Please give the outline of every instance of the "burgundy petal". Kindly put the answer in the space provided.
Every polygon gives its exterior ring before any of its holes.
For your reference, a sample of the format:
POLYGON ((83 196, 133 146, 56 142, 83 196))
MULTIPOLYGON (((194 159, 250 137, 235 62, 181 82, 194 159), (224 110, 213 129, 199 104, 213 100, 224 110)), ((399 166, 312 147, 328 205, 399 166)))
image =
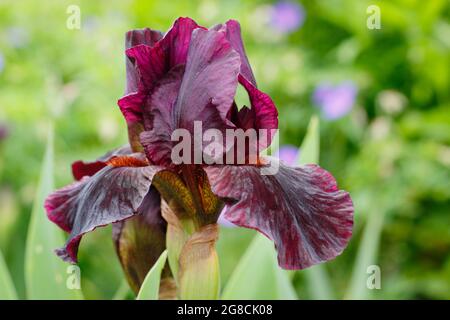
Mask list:
POLYGON ((217 128, 223 125, 222 123, 215 125, 214 121, 218 111, 219 114, 224 121, 232 105, 236 90, 238 72, 239 74, 240 60, 239 55, 233 50, 226 38, 224 33, 213 30, 196 29, 193 33, 188 55, 186 67, 177 101, 174 110, 174 116, 178 127, 189 129, 193 126, 193 120, 203 121, 203 127, 213 127, 217 128))
POLYGON ((261 151, 270 145, 278 127, 278 112, 274 103, 269 95, 257 89, 254 85, 241 75, 239 75, 239 83, 245 88, 248 93, 251 105, 253 117, 244 113, 243 115, 239 114, 240 122, 244 122, 248 127, 251 118, 253 118, 253 128, 258 130, 261 129, 265 129, 267 134, 265 138, 261 140, 259 136, 260 141, 259 150, 261 151))
MULTIPOLYGON (((162 32, 154 30, 147 28, 142 29, 132 30, 126 33, 125 42, 125 47, 126 49, 142 44, 152 46, 158 41, 162 38, 162 32)), ((127 82, 125 94, 127 95, 130 93, 136 92, 138 90, 139 76, 133 61, 127 57, 126 62, 126 70, 127 82)))
MULTIPOLYGON (((273 175, 261 175, 260 168, 255 166, 218 166, 205 168, 211 183, 213 191, 227 203, 228 207, 225 218, 234 224, 258 230, 274 241, 278 252, 278 259, 280 266, 286 269, 302 269, 318 263, 332 259, 341 253, 346 246, 352 234, 353 217, 353 206, 352 201, 348 193, 338 190, 335 180, 330 173, 315 165, 309 165, 293 168, 279 163, 279 171, 273 175)), ((270 161, 278 161, 271 158, 270 161)))
POLYGON ((102 161, 84 162, 80 160, 73 163, 72 164, 72 172, 73 176, 77 181, 82 179, 85 176, 91 176, 93 175, 108 165, 106 163, 102 161))
POLYGON ((252 128, 257 130, 262 129, 267 129, 267 134, 264 140, 259 137, 260 145, 258 146, 259 152, 269 146, 276 132, 275 129, 278 129, 278 112, 270 96, 257 89, 256 81, 253 74, 250 64, 246 55, 241 35, 240 24, 234 20, 229 20, 224 27, 226 31, 227 38, 234 49, 239 53, 241 61, 239 83, 247 90, 250 100, 251 108, 244 107, 239 110, 234 104, 232 114, 228 115, 234 117, 233 122, 237 127, 245 130, 252 128))
POLYGON ((142 106, 145 99, 146 95, 140 92, 134 92, 136 93, 131 93, 124 96, 118 100, 118 104, 121 111, 127 123, 142 122, 142 106))
MULTIPOLYGON (((133 216, 137 212, 149 190, 153 176, 161 169, 154 166, 131 167, 121 166, 120 161, 116 161, 115 167, 109 165, 91 177, 85 177, 81 180, 56 191, 47 198, 44 205, 47 212, 48 218, 70 234, 65 246, 57 251, 58 255, 65 260, 76 263, 79 243, 83 234, 93 230, 97 227, 120 221, 133 216)), ((123 160, 124 165, 129 160, 123 160)))
POLYGON ((178 18, 172 27, 162 39, 155 43, 140 43, 126 50, 127 59, 132 62, 135 69, 131 71, 133 80, 139 73, 139 81, 133 83, 138 85, 133 87, 137 92, 131 93, 127 91, 125 96, 118 101, 121 110, 128 123, 142 121, 142 111, 141 109, 146 98, 152 91, 157 83, 170 69, 179 64, 185 64, 190 41, 193 29, 200 27, 192 19, 186 18, 178 18))
POLYGON ((150 131, 144 131, 140 137, 142 145, 144 145, 147 156, 154 163, 166 166, 170 165, 170 156, 172 145, 171 134, 175 125, 173 121, 172 112, 173 106, 176 100, 180 87, 182 78, 184 71, 184 67, 180 66, 171 70, 159 83, 152 94, 147 101, 145 107, 144 122, 145 126, 150 131))
POLYGON ((250 64, 246 55, 242 39, 241 34, 240 24, 235 20, 230 20, 226 22, 226 35, 228 40, 233 48, 239 53, 241 61, 240 74, 246 78, 249 81, 256 87, 256 81, 253 74, 250 64))
POLYGON ((203 131, 210 128, 221 129, 232 124, 227 118, 235 93, 240 62, 238 54, 232 49, 223 32, 212 30, 205 30, 198 28, 193 32, 185 69, 180 87, 178 81, 166 83, 155 91, 157 98, 151 98, 151 107, 157 111, 152 113, 153 119, 152 130, 141 133, 141 141, 146 151, 147 156, 156 164, 166 164, 171 162, 170 157, 172 142, 169 138, 175 129, 182 128, 193 133, 194 121, 201 122, 203 131))
POLYGON ((136 215, 128 219, 113 224, 113 239, 116 249, 116 251, 131 288, 137 293, 147 273, 157 260, 165 248, 166 227, 166 223, 161 214, 161 197, 153 186, 143 200, 136 215))
POLYGON ((92 176, 106 166, 107 164, 106 162, 115 156, 128 155, 132 153, 131 149, 129 145, 126 145, 119 148, 113 150, 107 153, 95 161, 86 162, 82 161, 77 161, 72 164, 72 171, 73 177, 77 180, 81 180, 85 176, 92 176))

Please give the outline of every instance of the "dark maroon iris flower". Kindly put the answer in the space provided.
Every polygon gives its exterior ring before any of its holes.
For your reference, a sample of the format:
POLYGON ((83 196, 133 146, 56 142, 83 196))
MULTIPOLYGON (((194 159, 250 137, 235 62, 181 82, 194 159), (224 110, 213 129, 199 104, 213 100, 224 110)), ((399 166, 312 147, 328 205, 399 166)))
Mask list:
MULTIPOLYGON (((201 121, 204 129, 278 129, 277 111, 270 97, 258 89, 249 63, 245 53, 238 22, 231 20, 225 24, 206 29, 188 18, 179 18, 166 34, 149 29, 133 30, 126 34, 127 76, 126 94, 118 103, 128 125, 130 146, 121 148, 93 162, 75 162, 72 167, 76 182, 55 192, 48 197, 45 204, 49 219, 70 234, 66 245, 57 251, 58 255, 69 262, 76 262, 79 242, 84 234, 98 227, 113 223, 116 246, 122 262, 138 254, 137 246, 154 248, 144 262, 150 264, 164 249, 165 220, 161 216, 161 199, 185 212, 200 225, 215 223, 224 205, 223 217, 236 225, 257 230, 275 242, 280 266, 286 269, 300 269, 334 258, 342 252, 351 236, 353 221, 353 205, 348 193, 338 190, 336 182, 332 175, 316 165, 293 167, 280 163, 278 172, 273 175, 261 175, 260 169, 276 159, 260 156, 256 164, 174 164, 171 158, 173 143, 170 136, 174 130, 182 128, 192 132, 194 121, 201 121), (242 85, 249 95, 250 107, 238 108, 234 100, 237 85, 242 85), (125 234, 127 241, 122 241, 125 234)), ((133 277, 142 278, 141 274, 129 269, 133 277)))

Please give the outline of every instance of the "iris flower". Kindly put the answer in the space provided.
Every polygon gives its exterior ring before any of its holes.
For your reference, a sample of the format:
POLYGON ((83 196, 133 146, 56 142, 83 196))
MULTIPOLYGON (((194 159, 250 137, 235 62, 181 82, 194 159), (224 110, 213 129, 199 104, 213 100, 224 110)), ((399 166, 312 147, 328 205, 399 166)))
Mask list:
POLYGON ((290 166, 280 163, 278 172, 273 175, 261 175, 260 169, 276 159, 259 155, 256 164, 175 164, 170 157, 174 143, 170 137, 174 130, 181 128, 193 133, 194 121, 201 121, 204 129, 278 129, 277 110, 270 96, 259 90, 244 49, 238 22, 233 20, 207 29, 188 18, 179 18, 167 33, 146 29, 129 31, 126 35, 126 58, 127 83, 125 96, 117 101, 128 126, 129 145, 115 150, 93 162, 76 161, 72 166, 75 182, 52 193, 44 202, 48 218, 69 233, 68 242, 56 253, 65 260, 76 264, 78 247, 83 235, 98 227, 113 224, 113 234, 120 259, 129 277, 140 283, 148 269, 165 247, 166 222, 161 215, 161 205, 163 200, 182 218, 189 217, 197 228, 216 223, 222 208, 224 218, 238 226, 257 230, 273 240, 278 253, 279 266, 286 269, 302 269, 336 257, 346 246, 352 232, 353 206, 349 194, 340 190, 331 174, 316 165, 290 166), (249 95, 250 106, 239 108, 234 101, 237 85, 242 85, 249 95))

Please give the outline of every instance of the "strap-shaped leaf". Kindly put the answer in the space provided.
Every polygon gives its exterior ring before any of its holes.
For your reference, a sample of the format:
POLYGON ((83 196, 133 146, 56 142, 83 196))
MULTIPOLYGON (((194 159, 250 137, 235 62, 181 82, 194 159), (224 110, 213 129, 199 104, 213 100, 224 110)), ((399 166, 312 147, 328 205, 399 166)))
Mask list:
POLYGON ((258 233, 241 259, 229 280, 223 292, 222 299, 226 300, 239 299, 248 299, 252 300, 265 299, 297 299, 295 291, 291 284, 290 280, 286 271, 279 268, 275 251, 272 242, 264 236, 258 233))
POLYGON ((167 250, 165 250, 158 259, 154 266, 150 270, 146 276, 136 299, 139 300, 157 300, 159 295, 159 291, 161 274, 163 268, 166 262, 167 256, 167 250))
POLYGON ((17 299, 17 294, 14 285, 12 281, 1 251, 0 252, 0 300, 13 300, 17 299))
POLYGON ((80 273, 74 272, 78 269, 62 261, 58 258, 54 252, 55 248, 59 248, 64 241, 62 234, 58 228, 47 219, 43 205, 45 197, 53 190, 53 128, 51 127, 49 132, 45 155, 42 166, 40 180, 37 192, 35 198, 28 231, 25 261, 25 276, 27 296, 28 299, 78 299, 82 298, 81 290, 77 289, 77 286, 72 286, 75 282, 80 283, 80 273))

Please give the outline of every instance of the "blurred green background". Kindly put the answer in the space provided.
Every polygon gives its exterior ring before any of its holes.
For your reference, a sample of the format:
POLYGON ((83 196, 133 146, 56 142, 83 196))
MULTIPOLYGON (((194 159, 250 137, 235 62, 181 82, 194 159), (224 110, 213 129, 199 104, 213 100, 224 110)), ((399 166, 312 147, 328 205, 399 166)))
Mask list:
MULTIPOLYGON (((312 115, 319 114, 321 130, 320 164, 335 175, 341 188, 349 191, 355 204, 354 236, 344 253, 321 269, 335 298, 414 299, 450 299, 450 59, 450 14, 449 1, 398 0, 394 1, 328 0, 289 2, 223 0, 197 1, 62 1, 0 0, 0 248, 20 297, 25 298, 24 259, 27 230, 45 147, 47 128, 51 121, 55 127, 55 183, 58 188, 71 181, 70 163, 79 159, 93 159, 126 142, 126 126, 115 101, 123 94, 125 82, 124 33, 130 29, 148 27, 166 31, 178 16, 190 16, 200 24, 208 26, 233 18, 240 21, 247 52, 260 88, 271 95, 280 112, 280 145, 300 146, 312 115), (367 278, 366 261, 380 266, 382 288, 352 295, 352 289, 367 278), (81 28, 70 30, 66 25, 68 6, 73 4, 81 8, 81 28), (366 8, 373 4, 380 6, 381 29, 368 29, 366 8)), ((121 284, 122 275, 107 226, 85 236, 80 249, 80 263, 84 296, 89 299, 111 299, 121 284)), ((254 235, 253 231, 223 227, 219 244, 222 278, 224 285, 254 235)), ((317 298, 308 272, 301 271, 290 274, 299 299, 317 298)))

